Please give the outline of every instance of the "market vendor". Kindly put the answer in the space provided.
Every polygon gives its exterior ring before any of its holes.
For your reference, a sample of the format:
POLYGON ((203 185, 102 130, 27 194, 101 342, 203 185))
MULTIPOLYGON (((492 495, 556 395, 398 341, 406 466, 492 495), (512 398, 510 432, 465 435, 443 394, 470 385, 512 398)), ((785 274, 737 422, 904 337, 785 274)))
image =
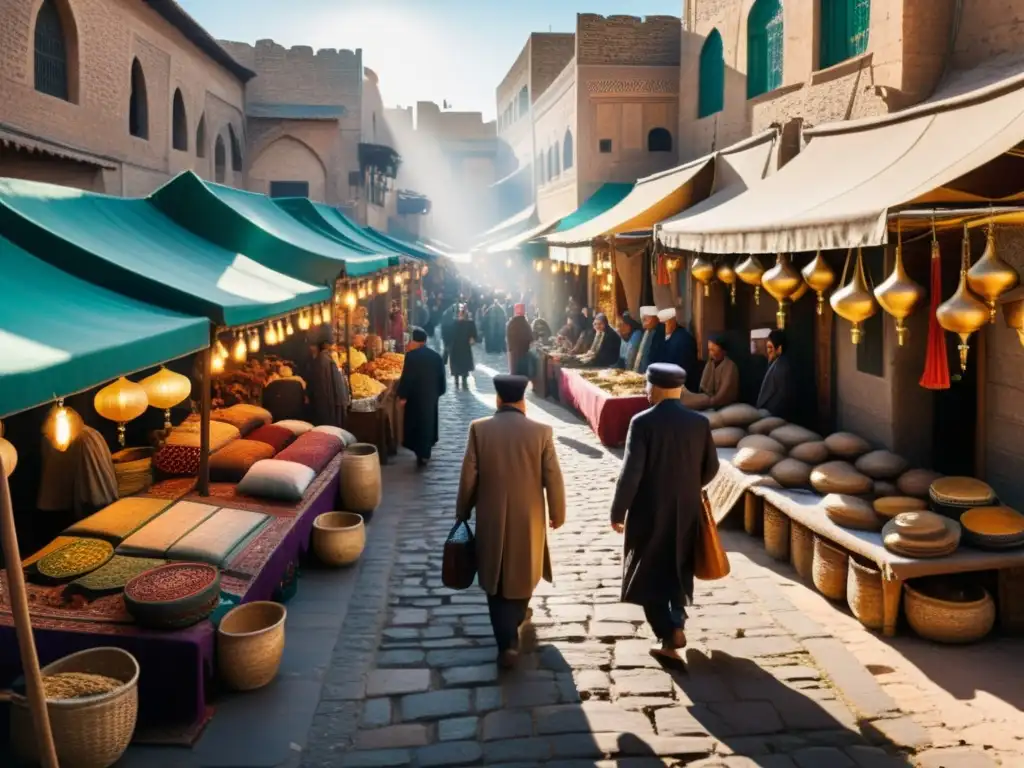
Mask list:
POLYGON ((605 368, 614 367, 619 358, 621 347, 621 340, 618 334, 611 329, 606 316, 602 313, 598 313, 595 317, 593 323, 594 336, 590 349, 584 354, 566 359, 563 363, 566 367, 574 367, 605 368))
POLYGON ((681 400, 690 409, 703 410, 711 408, 718 409, 736 402, 739 397, 740 381, 739 370, 735 362, 728 356, 726 342, 723 335, 713 334, 708 342, 708 359, 701 378, 699 390, 696 394, 684 390, 681 400))
POLYGON ((657 318, 664 329, 664 336, 659 334, 655 338, 649 363, 665 363, 679 366, 689 373, 697 369, 697 359, 696 342, 688 330, 679 326, 677 318, 677 308, 670 307, 659 310, 657 318))
POLYGON ((544 319, 538 316, 533 321, 531 326, 534 341, 545 345, 550 339, 552 335, 552 330, 550 324, 544 319))
POLYGON ((769 335, 766 347, 767 354, 770 364, 763 380, 757 401, 757 408, 767 410, 773 415, 788 420, 792 419, 795 406, 794 378, 790 359, 786 352, 787 340, 784 330, 774 329, 769 335))
POLYGON ((640 348, 640 344, 644 334, 641 324, 632 317, 626 310, 620 318, 618 329, 621 340, 620 367, 626 370, 632 370, 640 348))
POLYGON ((307 390, 309 399, 310 419, 316 426, 327 426, 344 427, 347 410, 350 404, 350 396, 345 378, 332 358, 330 350, 331 344, 327 339, 310 345, 311 363, 309 367, 310 373, 307 390))
POLYGON ((657 309, 653 306, 642 306, 639 311, 643 333, 636 357, 630 370, 639 373, 645 373, 650 362, 650 357, 654 342, 660 325, 657 316, 657 309))

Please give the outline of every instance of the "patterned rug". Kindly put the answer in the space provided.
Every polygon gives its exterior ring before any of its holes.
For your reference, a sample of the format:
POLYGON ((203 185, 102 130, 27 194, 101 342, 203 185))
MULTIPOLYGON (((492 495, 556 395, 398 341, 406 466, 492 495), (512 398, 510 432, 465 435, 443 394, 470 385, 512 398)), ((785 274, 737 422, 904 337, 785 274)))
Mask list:
POLYGON ((289 532, 294 524, 294 519, 289 517, 275 517, 224 567, 224 575, 237 576, 248 581, 260 572, 270 556, 289 532))
POLYGON ((728 460, 720 459, 720 468, 718 473, 706 489, 716 522, 720 524, 736 507, 748 489, 760 483, 764 478, 760 476, 747 474, 734 467, 728 460))

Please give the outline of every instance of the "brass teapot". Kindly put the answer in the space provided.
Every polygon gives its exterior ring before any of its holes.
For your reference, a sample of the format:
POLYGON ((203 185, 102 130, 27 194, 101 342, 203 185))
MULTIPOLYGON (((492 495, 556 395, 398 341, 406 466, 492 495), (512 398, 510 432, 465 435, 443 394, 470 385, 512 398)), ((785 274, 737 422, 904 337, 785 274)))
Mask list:
POLYGON ((730 295, 730 303, 735 306, 736 300, 736 292, 737 274, 732 264, 723 261, 717 268, 716 273, 718 280, 729 287, 730 295))
POLYGON ((813 260, 803 268, 802 275, 806 285, 817 293, 817 314, 822 315, 824 304, 824 292, 830 289, 835 281, 835 273, 822 256, 819 250, 813 260))
POLYGON ((737 277, 745 283, 754 287, 755 291, 754 294, 755 304, 759 304, 761 283, 765 270, 757 257, 752 255, 737 266, 735 270, 737 277))
POLYGON ((715 271, 713 266, 710 261, 698 255, 694 257, 691 266, 691 273, 695 279, 703 285, 705 298, 710 295, 710 283, 714 279, 715 271))
POLYGON ((852 324, 851 333, 851 340, 854 345, 859 344, 862 333, 861 324, 875 314, 878 307, 874 297, 868 287, 864 272, 862 251, 858 248, 857 260, 849 283, 834 292, 830 298, 830 303, 835 313, 852 324))
POLYGON ((958 347, 962 372, 966 371, 969 348, 968 340, 970 335, 982 329, 990 321, 990 308, 974 295, 968 284, 968 274, 970 254, 970 245, 968 231, 965 224, 962 245, 962 261, 959 285, 953 295, 936 309, 936 318, 944 330, 957 334, 960 339, 958 347))
POLYGON ((1009 264, 998 257, 995 244, 994 227, 990 220, 987 230, 986 244, 982 257, 967 271, 967 280, 969 288, 987 303, 990 313, 989 323, 994 323, 996 318, 996 303, 1001 295, 1017 287, 1020 281, 1017 271, 1009 264))
POLYGON ((923 288, 909 277, 904 267, 902 253, 902 242, 898 241, 895 253, 895 263, 893 271, 885 281, 874 290, 874 295, 885 312, 895 318, 898 346, 903 346, 907 335, 906 320, 924 296, 925 292, 923 288))
POLYGON ((792 267, 786 254, 778 253, 776 265, 763 274, 761 282, 766 291, 778 302, 777 321, 777 327, 782 330, 785 326, 785 300, 793 295, 803 282, 800 273, 792 267))

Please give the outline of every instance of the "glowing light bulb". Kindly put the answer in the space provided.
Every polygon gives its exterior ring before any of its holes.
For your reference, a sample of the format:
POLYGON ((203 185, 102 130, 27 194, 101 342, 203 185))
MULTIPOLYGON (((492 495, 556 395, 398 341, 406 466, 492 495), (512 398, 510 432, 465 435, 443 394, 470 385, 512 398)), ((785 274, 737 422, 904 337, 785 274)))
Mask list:
POLYGON ((552 260, 551 265, 551 272, 552 274, 556 274, 559 270, 559 266, 558 262, 552 260))
POLYGON ((303 331, 307 331, 310 327, 310 318, 308 314, 304 311, 299 313, 298 318, 298 326, 299 330, 303 331))
POLYGON ((319 307, 314 307, 312 311, 312 326, 316 327, 320 326, 322 321, 321 315, 319 307))
POLYGON ((325 304, 322 310, 322 319, 325 324, 331 323, 332 313, 331 309, 329 305, 325 304))
POLYGON ((72 409, 65 407, 63 399, 59 399, 44 424, 43 431, 55 448, 60 452, 65 452, 77 436, 81 429, 83 424, 81 417, 72 409))
POLYGON ((351 289, 345 296, 344 302, 346 307, 350 310, 354 308, 357 302, 356 295, 351 289))
POLYGON ((215 349, 216 354, 224 358, 228 358, 228 353, 227 349, 222 342, 218 339, 216 342, 215 349))
POLYGON ((214 354, 211 361, 211 367, 212 373, 216 374, 221 373, 224 371, 225 362, 224 358, 218 355, 214 354))
POLYGON ((275 329, 273 323, 268 323, 265 329, 264 336, 264 340, 267 346, 273 346, 277 344, 277 334, 275 329))
POLYGON ((394 279, 395 285, 400 287, 402 284, 403 280, 403 276, 401 273, 397 273, 399 274, 396 274, 394 279))
POLYGON ((282 343, 285 338, 285 331, 281 320, 278 320, 276 324, 276 334, 278 343, 282 343))
POLYGON ((358 300, 364 300, 366 297, 366 289, 364 285, 360 284, 358 289, 357 296, 358 300))
POLYGON ((285 332, 287 336, 292 336, 295 330, 292 321, 291 316, 289 316, 286 321, 285 328, 285 332))
POLYGON ((248 349, 250 353, 254 354, 260 351, 260 340, 258 331, 254 329, 249 333, 248 349))
POLYGON ((240 364, 245 363, 247 356, 247 346, 242 334, 238 334, 232 353, 232 357, 235 362, 240 364))

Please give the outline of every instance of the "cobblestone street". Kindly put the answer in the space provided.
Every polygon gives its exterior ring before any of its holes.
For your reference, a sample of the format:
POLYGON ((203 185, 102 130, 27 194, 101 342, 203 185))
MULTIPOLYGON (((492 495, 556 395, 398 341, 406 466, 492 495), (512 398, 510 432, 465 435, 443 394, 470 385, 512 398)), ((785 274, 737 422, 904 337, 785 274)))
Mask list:
POLYGON ((865 666, 830 629, 835 608, 800 606, 786 587, 796 576, 768 563, 759 544, 742 533, 725 533, 734 575, 718 583, 699 583, 687 628, 686 671, 670 673, 647 654, 652 639, 638 607, 618 603, 621 539, 607 526, 607 513, 619 462, 577 418, 555 405, 530 399, 529 416, 553 425, 569 497, 567 525, 550 536, 556 583, 541 585, 534 599, 528 647, 516 672, 498 674, 484 594, 477 587, 458 594, 444 588, 440 580, 442 545, 451 526, 462 452, 469 421, 493 411, 490 369, 480 366, 472 390, 449 392, 442 401, 442 438, 430 467, 420 473, 405 453, 384 469, 385 502, 369 525, 368 544, 302 760, 303 767, 480 765, 635 766, 678 765, 783 768, 882 768, 917 765, 933 768, 971 768, 996 765, 995 754, 1020 756, 1015 736, 994 747, 990 740, 934 736, 942 716, 911 717, 875 678, 880 670, 865 666))

